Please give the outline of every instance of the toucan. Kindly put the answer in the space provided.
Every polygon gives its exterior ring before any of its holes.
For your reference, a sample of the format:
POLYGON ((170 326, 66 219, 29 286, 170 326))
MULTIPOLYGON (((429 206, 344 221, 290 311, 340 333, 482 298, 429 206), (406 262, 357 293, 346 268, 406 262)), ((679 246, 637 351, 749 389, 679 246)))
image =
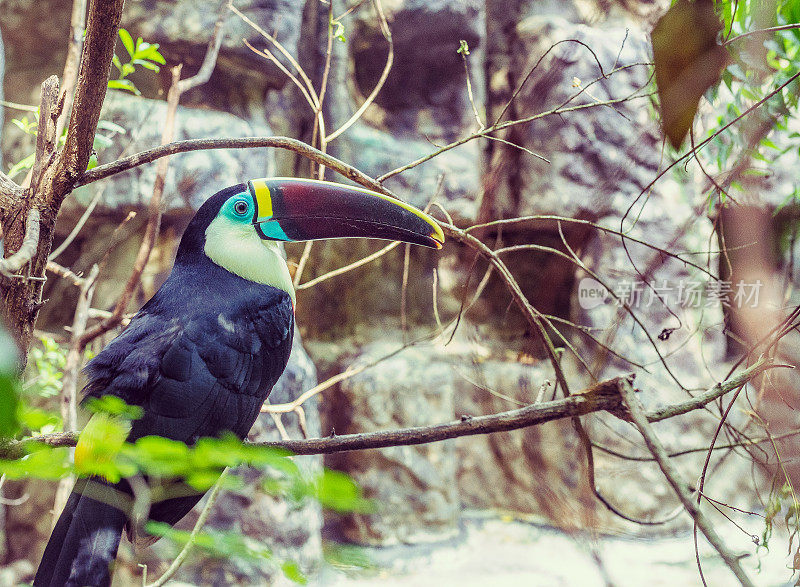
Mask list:
MULTIPOLYGON (((221 190, 206 201, 190 221, 180 241, 173 269, 162 286, 131 320, 128 326, 86 365, 85 399, 113 395, 141 409, 141 417, 130 422, 129 443, 153 434, 191 444, 202 438, 232 433, 244 440, 268 395, 287 365, 293 341, 295 294, 280 242, 357 237, 394 240, 440 249, 445 239, 441 227, 424 212, 393 198, 361 188, 330 182, 289 178, 256 179, 221 190)), ((34 586, 109 586, 123 529, 132 541, 153 542, 155 537, 144 534, 115 496, 132 494, 124 479, 115 483, 95 476, 78 480, 54 528, 33 582, 34 586)), ((150 520, 175 524, 200 500, 202 493, 192 492, 151 504, 150 520)), ((80 439, 74 456, 77 462, 83 453, 80 439)))

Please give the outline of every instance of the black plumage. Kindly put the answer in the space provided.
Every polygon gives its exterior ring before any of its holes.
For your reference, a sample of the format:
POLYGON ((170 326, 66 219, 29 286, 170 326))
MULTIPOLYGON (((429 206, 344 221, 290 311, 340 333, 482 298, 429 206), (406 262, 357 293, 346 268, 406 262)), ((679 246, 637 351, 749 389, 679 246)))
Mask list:
MULTIPOLYGON (((89 398, 110 394, 143 408, 144 416, 133 422, 129 441, 156 434, 191 444, 199 438, 229 431, 244 439, 253 424, 266 397, 285 368, 292 345, 294 318, 292 300, 286 291, 244 279, 213 263, 204 253, 205 230, 229 197, 245 190, 243 183, 216 194, 201 207, 183 235, 173 270, 161 288, 134 317, 127 328, 86 366, 89 381, 84 391, 89 398)), ((94 479, 78 481, 54 530, 34 581, 34 586, 110 585, 112 566, 127 517, 120 508, 103 502, 102 496, 91 492, 111 488, 106 482, 94 479)), ((198 494, 156 502, 150 510, 150 519, 173 524, 183 517, 202 496, 198 494)), ((131 493, 125 481, 112 487, 124 493, 131 493)))

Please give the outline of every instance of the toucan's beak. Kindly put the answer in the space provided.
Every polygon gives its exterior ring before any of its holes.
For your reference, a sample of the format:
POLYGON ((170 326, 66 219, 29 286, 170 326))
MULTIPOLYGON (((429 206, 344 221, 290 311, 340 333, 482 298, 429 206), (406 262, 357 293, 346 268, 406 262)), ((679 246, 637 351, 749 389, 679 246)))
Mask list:
POLYGON ((350 237, 361 237, 401 241, 440 249, 445 239, 441 227, 427 214, 399 200, 361 188, 323 181, 289 178, 252 179, 247 184, 256 205, 253 222, 260 237, 267 240, 296 241, 350 237))

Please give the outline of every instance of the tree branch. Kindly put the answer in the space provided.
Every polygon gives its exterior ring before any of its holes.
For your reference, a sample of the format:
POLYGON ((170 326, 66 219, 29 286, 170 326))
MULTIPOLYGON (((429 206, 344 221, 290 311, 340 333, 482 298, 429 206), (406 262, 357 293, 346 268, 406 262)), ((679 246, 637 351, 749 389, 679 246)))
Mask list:
MULTIPOLYGON (((285 449, 297 455, 327 454, 348 451, 423 444, 466 436, 514 430, 538 425, 550 421, 602 411, 606 411, 627 420, 627 411, 622 403, 619 388, 623 382, 628 382, 633 376, 620 376, 599 383, 562 399, 529 405, 519 409, 482 416, 464 416, 459 420, 441 424, 385 431, 352 434, 323 438, 255 443, 251 445, 285 449)), ((682 414, 710 403, 720 395, 738 387, 765 371, 783 365, 774 365, 770 359, 764 358, 723 383, 715 385, 705 394, 673 406, 673 411, 668 414, 658 411, 646 414, 648 421, 655 422, 682 414)), ((26 452, 26 444, 39 443, 52 447, 75 446, 78 437, 77 433, 55 433, 19 440, 10 441, 0 447, 0 458, 13 459, 22 457, 26 452)))
POLYGON ((0 210, 6 210, 12 208, 16 202, 14 200, 20 200, 23 196, 25 191, 22 187, 18 185, 0 170, 0 210))
POLYGON ((107 87, 114 47, 123 6, 123 0, 91 0, 77 87, 64 148, 61 153, 59 170, 67 180, 73 182, 85 172, 93 147, 93 141, 107 87))
POLYGON ((726 545, 716 532, 713 526, 703 514, 686 489, 687 485, 670 458, 652 427, 641 403, 629 381, 622 379, 619 384, 619 391, 625 404, 628 408, 632 420, 644 439, 645 443, 661 469, 669 484, 678 497, 687 513, 692 517, 697 525, 739 581, 743 587, 755 587, 742 568, 736 555, 730 551, 726 545))
POLYGON ((163 157, 190 151, 235 148, 248 148, 269 147, 286 149, 295 152, 329 168, 345 177, 370 189, 383 193, 388 193, 380 184, 354 167, 313 147, 297 139, 277 136, 279 137, 253 137, 210 139, 195 139, 179 141, 153 148, 95 168, 87 172, 74 183, 73 187, 78 187, 136 167, 163 157))
POLYGON ((61 136, 67 120, 70 115, 75 95, 75 89, 78 79, 80 60, 83 46, 86 17, 87 0, 73 0, 71 16, 69 44, 61 81, 60 97, 63 101, 63 108, 56 124, 56 136, 61 136))
POLYGON ((223 31, 228 9, 228 0, 223 0, 221 9, 211 38, 208 44, 205 56, 200 68, 195 75, 191 77, 178 82, 177 91, 179 95, 185 92, 208 82, 215 67, 220 48, 224 37, 223 31))
POLYGON ((35 208, 31 208, 28 214, 25 235, 22 245, 17 252, 4 259, 0 259, 0 274, 10 277, 31 260, 37 249, 39 241, 40 227, 40 215, 39 210, 35 208))
MULTIPOLYGON (((145 233, 134 263, 133 270, 110 316, 82 334, 78 342, 78 347, 81 351, 89 342, 118 325, 121 321, 125 311, 139 285, 142 275, 149 259, 159 231, 162 213, 161 203, 169 159, 163 157, 158 164, 152 193, 148 206, 148 223, 145 229, 145 233)), ((175 120, 179 99, 181 92, 179 85, 182 66, 178 65, 172 69, 172 81, 167 98, 167 106, 164 126, 162 134, 162 143, 169 143, 174 135, 175 120)))
POLYGON ((60 114, 59 101, 59 82, 57 77, 53 75, 47 78, 42 84, 41 89, 40 112, 38 124, 35 159, 31 174, 30 186, 34 194, 40 193, 39 186, 44 172, 50 165, 56 153, 57 142, 56 125, 57 119, 60 114))

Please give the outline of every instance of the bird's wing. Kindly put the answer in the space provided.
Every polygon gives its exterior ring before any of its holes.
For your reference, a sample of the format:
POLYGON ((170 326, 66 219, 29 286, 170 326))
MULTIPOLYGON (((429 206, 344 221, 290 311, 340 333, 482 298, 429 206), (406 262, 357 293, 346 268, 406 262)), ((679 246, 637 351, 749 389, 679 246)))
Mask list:
MULTIPOLYGON (((291 350, 294 325, 294 314, 290 296, 272 287, 267 292, 259 288, 254 292, 248 290, 232 292, 231 298, 217 310, 209 307, 195 311, 188 318, 162 317, 167 312, 149 311, 154 305, 145 308, 131 323, 128 328, 91 361, 87 368, 90 379, 86 389, 88 396, 117 395, 127 402, 143 407, 144 416, 133 423, 129 441, 150 435, 156 435, 191 443, 204 436, 216 436, 227 430, 244 439, 259 413, 261 406, 285 367, 291 350)), ((185 495, 151 503, 149 519, 174 524, 190 511, 203 494, 186 487, 185 495)), ((145 546, 157 539, 128 523, 128 537, 145 546)))
POLYGON ((271 287, 267 296, 262 288, 256 292, 239 292, 218 309, 208 308, 193 312, 189 317, 168 317, 156 312, 142 312, 133 319, 129 327, 89 363, 87 370, 90 380, 85 389, 87 396, 115 395, 127 402, 144 407, 144 416, 133 423, 130 441, 148 435, 157 435, 190 443, 202 436, 215 436, 228 429, 243 438, 251 427, 263 402, 285 367, 291 348, 293 329, 293 309, 288 295, 271 287))

